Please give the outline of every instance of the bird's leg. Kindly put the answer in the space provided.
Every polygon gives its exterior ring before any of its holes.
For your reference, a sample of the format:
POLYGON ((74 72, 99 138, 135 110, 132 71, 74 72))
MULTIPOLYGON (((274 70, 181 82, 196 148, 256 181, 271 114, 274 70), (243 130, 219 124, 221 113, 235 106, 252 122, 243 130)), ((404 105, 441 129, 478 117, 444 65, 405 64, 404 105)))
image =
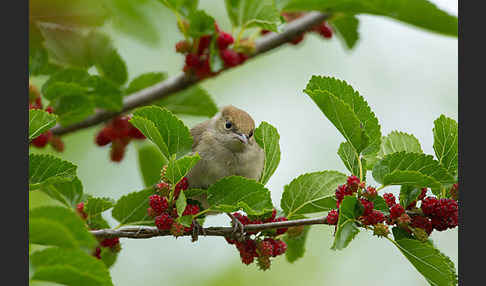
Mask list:
POLYGON ((232 232, 235 237, 238 241, 240 241, 244 234, 244 226, 235 216, 230 213, 225 213, 231 218, 232 222, 233 231, 232 232))
POLYGON ((206 235, 206 233, 204 229, 199 223, 196 219, 193 219, 192 224, 193 224, 192 233, 192 242, 194 242, 198 240, 198 236, 200 232, 201 233, 204 235, 206 235))

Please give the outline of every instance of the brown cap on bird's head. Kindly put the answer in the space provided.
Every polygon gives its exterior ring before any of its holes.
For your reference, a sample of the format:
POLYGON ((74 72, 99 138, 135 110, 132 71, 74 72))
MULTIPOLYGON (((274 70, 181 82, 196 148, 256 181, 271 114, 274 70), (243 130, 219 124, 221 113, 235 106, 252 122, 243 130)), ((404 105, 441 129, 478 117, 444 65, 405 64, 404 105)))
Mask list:
POLYGON ((244 134, 249 134, 255 128, 255 124, 251 116, 246 112, 231 105, 229 105, 222 108, 221 112, 223 117, 228 120, 232 122, 238 131, 244 134))

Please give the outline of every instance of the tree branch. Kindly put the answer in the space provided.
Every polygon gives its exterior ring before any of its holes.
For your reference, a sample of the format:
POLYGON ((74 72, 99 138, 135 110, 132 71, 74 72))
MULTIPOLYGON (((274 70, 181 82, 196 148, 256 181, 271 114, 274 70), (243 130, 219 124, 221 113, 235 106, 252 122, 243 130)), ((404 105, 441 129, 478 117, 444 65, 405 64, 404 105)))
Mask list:
MULTIPOLYGON (((172 234, 168 231, 162 231, 155 227, 145 226, 129 226, 116 229, 89 230, 93 235, 99 238, 111 238, 118 237, 125 238, 142 239, 163 236, 171 236, 172 234)), ((283 228, 299 226, 323 224, 329 225, 326 217, 318 217, 316 218, 301 219, 277 222, 258 224, 249 224, 243 226, 243 231, 246 232, 261 231, 279 228, 283 228)), ((207 228, 201 228, 198 233, 198 235, 207 236, 225 236, 233 239, 235 234, 233 227, 209 227, 207 228)), ((423 215, 420 210, 415 211, 407 210, 407 214, 412 215, 423 215)), ((185 236, 193 236, 192 230, 183 234, 185 236)))
MULTIPOLYGON (((162 236, 171 236, 170 231, 161 231, 155 227, 143 226, 131 226, 129 227, 123 227, 119 229, 111 229, 91 230, 90 232, 97 237, 102 238, 109 238, 118 237, 140 239, 162 236)), ((325 216, 318 218, 314 218, 294 220, 259 224, 252 224, 244 225, 244 231, 259 231, 297 226, 324 224, 328 224, 325 216)), ((234 233, 233 227, 209 227, 200 230, 198 234, 204 236, 222 236, 233 237, 234 233)), ((192 236, 192 230, 184 234, 184 236, 192 236)))
MULTIPOLYGON (((95 114, 78 123, 64 127, 57 125, 50 130, 56 135, 62 135, 93 126, 110 119, 118 115, 136 108, 166 97, 174 93, 185 89, 203 80, 201 80, 193 76, 183 73, 130 95, 124 99, 123 107, 121 111, 117 112, 112 112, 100 110, 96 111, 95 114)), ((255 52, 249 57, 252 58, 274 49, 286 43, 325 20, 329 17, 329 15, 317 12, 310 12, 304 16, 293 21, 286 25, 282 33, 270 33, 256 40, 255 45, 255 52)), ((222 71, 228 70, 224 68, 222 71)))

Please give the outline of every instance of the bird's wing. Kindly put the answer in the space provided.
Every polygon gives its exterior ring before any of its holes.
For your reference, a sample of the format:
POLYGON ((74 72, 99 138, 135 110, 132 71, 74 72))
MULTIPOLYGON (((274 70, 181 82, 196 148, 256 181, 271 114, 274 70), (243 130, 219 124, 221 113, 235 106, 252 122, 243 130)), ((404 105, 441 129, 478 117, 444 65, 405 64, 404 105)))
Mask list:
POLYGON ((207 120, 203 122, 198 124, 189 130, 193 138, 193 142, 192 149, 194 149, 199 143, 201 139, 202 135, 207 129, 210 122, 210 120, 207 120))

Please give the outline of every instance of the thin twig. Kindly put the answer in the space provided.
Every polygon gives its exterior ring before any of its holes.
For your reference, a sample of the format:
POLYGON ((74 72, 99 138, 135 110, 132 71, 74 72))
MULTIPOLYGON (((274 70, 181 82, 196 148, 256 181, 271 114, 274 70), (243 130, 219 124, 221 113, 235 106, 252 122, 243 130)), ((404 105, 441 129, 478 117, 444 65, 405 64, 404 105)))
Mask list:
MULTIPOLYGON (((101 110, 96 111, 95 114, 78 123, 64 127, 57 125, 50 130, 56 135, 62 135, 93 126, 136 108, 166 97, 174 93, 185 89, 203 80, 187 74, 182 73, 164 81, 134 93, 124 99, 122 111, 116 112, 112 112, 101 110)), ((276 48, 290 41, 299 35, 309 30, 316 25, 327 19, 330 15, 317 12, 310 12, 304 16, 289 23, 281 33, 269 33, 255 41, 255 52, 249 57, 252 58, 276 48)))
MULTIPOLYGON (((131 226, 127 227, 123 227, 118 229, 111 229, 91 230, 90 232, 97 237, 102 238, 110 238, 117 237, 141 239, 163 236, 168 236, 173 235, 168 231, 161 231, 155 227, 143 226, 131 226)), ((298 226, 322 224, 328 224, 325 216, 317 218, 312 218, 277 222, 258 224, 249 224, 244 226, 244 231, 263 231, 278 228, 282 228, 298 226)), ((199 235, 206 236, 224 236, 231 237, 234 235, 234 231, 233 227, 208 227, 200 230, 199 235)), ((192 231, 184 233, 184 236, 192 236, 192 231)))

